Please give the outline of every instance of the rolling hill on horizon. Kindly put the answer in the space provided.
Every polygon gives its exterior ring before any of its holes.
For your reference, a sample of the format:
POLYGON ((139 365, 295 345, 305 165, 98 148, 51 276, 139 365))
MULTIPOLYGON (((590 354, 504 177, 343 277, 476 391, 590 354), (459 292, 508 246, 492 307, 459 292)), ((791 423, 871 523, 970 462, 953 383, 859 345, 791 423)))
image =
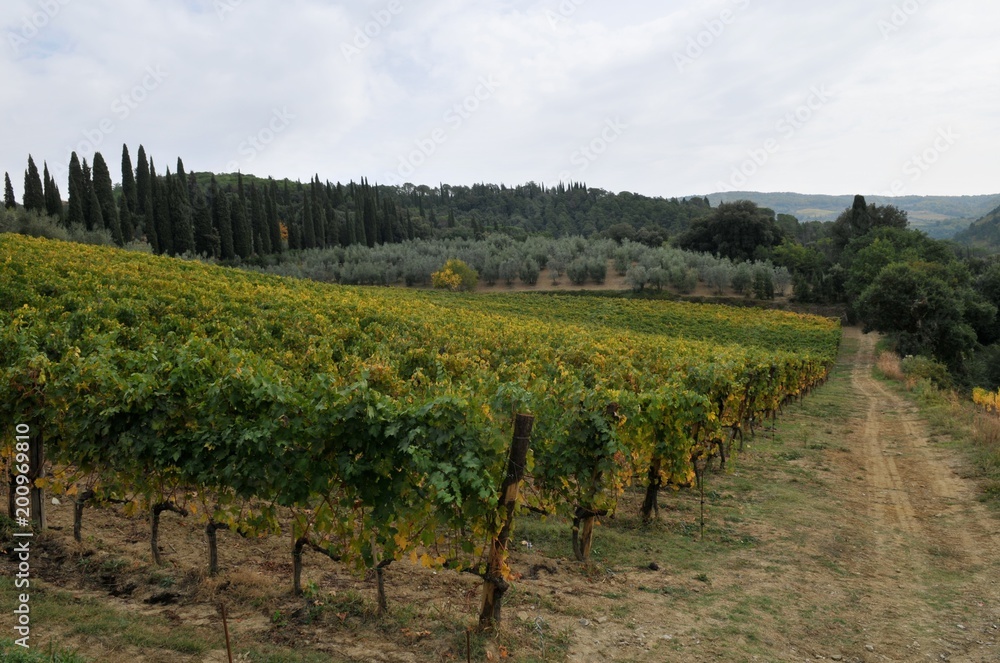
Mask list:
MULTIPOLYGON (((911 227, 924 231, 931 237, 939 239, 951 239, 1000 205, 1000 193, 971 196, 915 196, 893 197, 874 195, 865 195, 867 202, 882 205, 892 204, 907 212, 911 227)), ((712 205, 741 199, 750 200, 761 206, 770 208, 779 214, 790 214, 798 218, 800 222, 813 221, 833 221, 845 209, 851 206, 854 195, 803 194, 788 192, 760 192, 734 191, 710 193, 707 197, 712 205)))

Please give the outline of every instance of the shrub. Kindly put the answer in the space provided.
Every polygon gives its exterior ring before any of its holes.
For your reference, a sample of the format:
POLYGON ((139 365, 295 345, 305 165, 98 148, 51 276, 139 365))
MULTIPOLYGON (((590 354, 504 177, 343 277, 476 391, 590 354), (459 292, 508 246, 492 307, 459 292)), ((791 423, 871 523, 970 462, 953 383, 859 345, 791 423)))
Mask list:
POLYGON ((923 356, 906 356, 901 363, 901 368, 908 381, 917 382, 924 380, 928 380, 937 387, 943 389, 949 389, 953 387, 952 379, 946 366, 940 362, 923 356))
POLYGON ((432 283, 435 288, 445 288, 453 291, 464 290, 469 291, 474 290, 478 281, 478 274, 463 261, 455 259, 449 259, 442 269, 432 275, 432 283))

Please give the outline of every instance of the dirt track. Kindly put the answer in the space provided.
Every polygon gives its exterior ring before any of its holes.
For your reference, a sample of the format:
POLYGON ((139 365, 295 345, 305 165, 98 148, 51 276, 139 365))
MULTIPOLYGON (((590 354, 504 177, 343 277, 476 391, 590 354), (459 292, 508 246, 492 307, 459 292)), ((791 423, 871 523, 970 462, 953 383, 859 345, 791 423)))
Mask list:
POLYGON ((931 445, 926 425, 920 420, 915 407, 871 377, 875 338, 849 328, 845 334, 860 341, 860 350, 854 360, 851 377, 864 423, 850 442, 855 466, 844 464, 841 471, 858 471, 864 477, 845 497, 844 516, 862 540, 869 537, 873 545, 854 560, 852 572, 861 575, 862 605, 871 614, 865 626, 872 641, 881 643, 879 660, 1000 661, 996 627, 1000 606, 998 521, 977 499, 973 483, 959 477, 960 465, 951 453, 931 445))

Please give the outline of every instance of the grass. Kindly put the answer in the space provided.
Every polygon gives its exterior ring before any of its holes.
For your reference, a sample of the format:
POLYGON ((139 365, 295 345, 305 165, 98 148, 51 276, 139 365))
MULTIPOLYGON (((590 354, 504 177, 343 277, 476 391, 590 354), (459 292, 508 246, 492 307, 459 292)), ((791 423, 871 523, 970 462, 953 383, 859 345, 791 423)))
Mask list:
POLYGON ((27 649, 15 644, 13 639, 0 640, 0 663, 88 663, 86 659, 74 652, 62 648, 58 648, 51 644, 41 650, 37 649, 27 649))
POLYGON ((875 375, 892 388, 917 406, 920 414, 929 423, 933 442, 959 449, 969 462, 980 485, 980 500, 1000 510, 1000 417, 979 411, 969 400, 953 390, 938 389, 927 380, 914 380, 892 369, 900 364, 899 357, 884 351, 880 356, 875 375))

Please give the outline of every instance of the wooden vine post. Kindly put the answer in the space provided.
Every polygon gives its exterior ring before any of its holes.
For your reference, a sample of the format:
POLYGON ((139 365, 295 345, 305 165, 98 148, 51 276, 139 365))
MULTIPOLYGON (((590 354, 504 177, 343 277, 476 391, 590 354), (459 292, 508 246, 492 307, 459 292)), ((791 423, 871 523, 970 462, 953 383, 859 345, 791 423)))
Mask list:
POLYGON ((513 517, 520 484, 524 476, 534 417, 530 415, 518 414, 515 419, 513 439, 505 478, 501 486, 498 512, 503 526, 492 542, 490 550, 486 572, 483 577, 483 599, 479 622, 480 629, 484 630, 499 625, 501 618, 502 597, 510 586, 506 579, 509 575, 509 569, 507 565, 507 547, 513 523, 513 517))

